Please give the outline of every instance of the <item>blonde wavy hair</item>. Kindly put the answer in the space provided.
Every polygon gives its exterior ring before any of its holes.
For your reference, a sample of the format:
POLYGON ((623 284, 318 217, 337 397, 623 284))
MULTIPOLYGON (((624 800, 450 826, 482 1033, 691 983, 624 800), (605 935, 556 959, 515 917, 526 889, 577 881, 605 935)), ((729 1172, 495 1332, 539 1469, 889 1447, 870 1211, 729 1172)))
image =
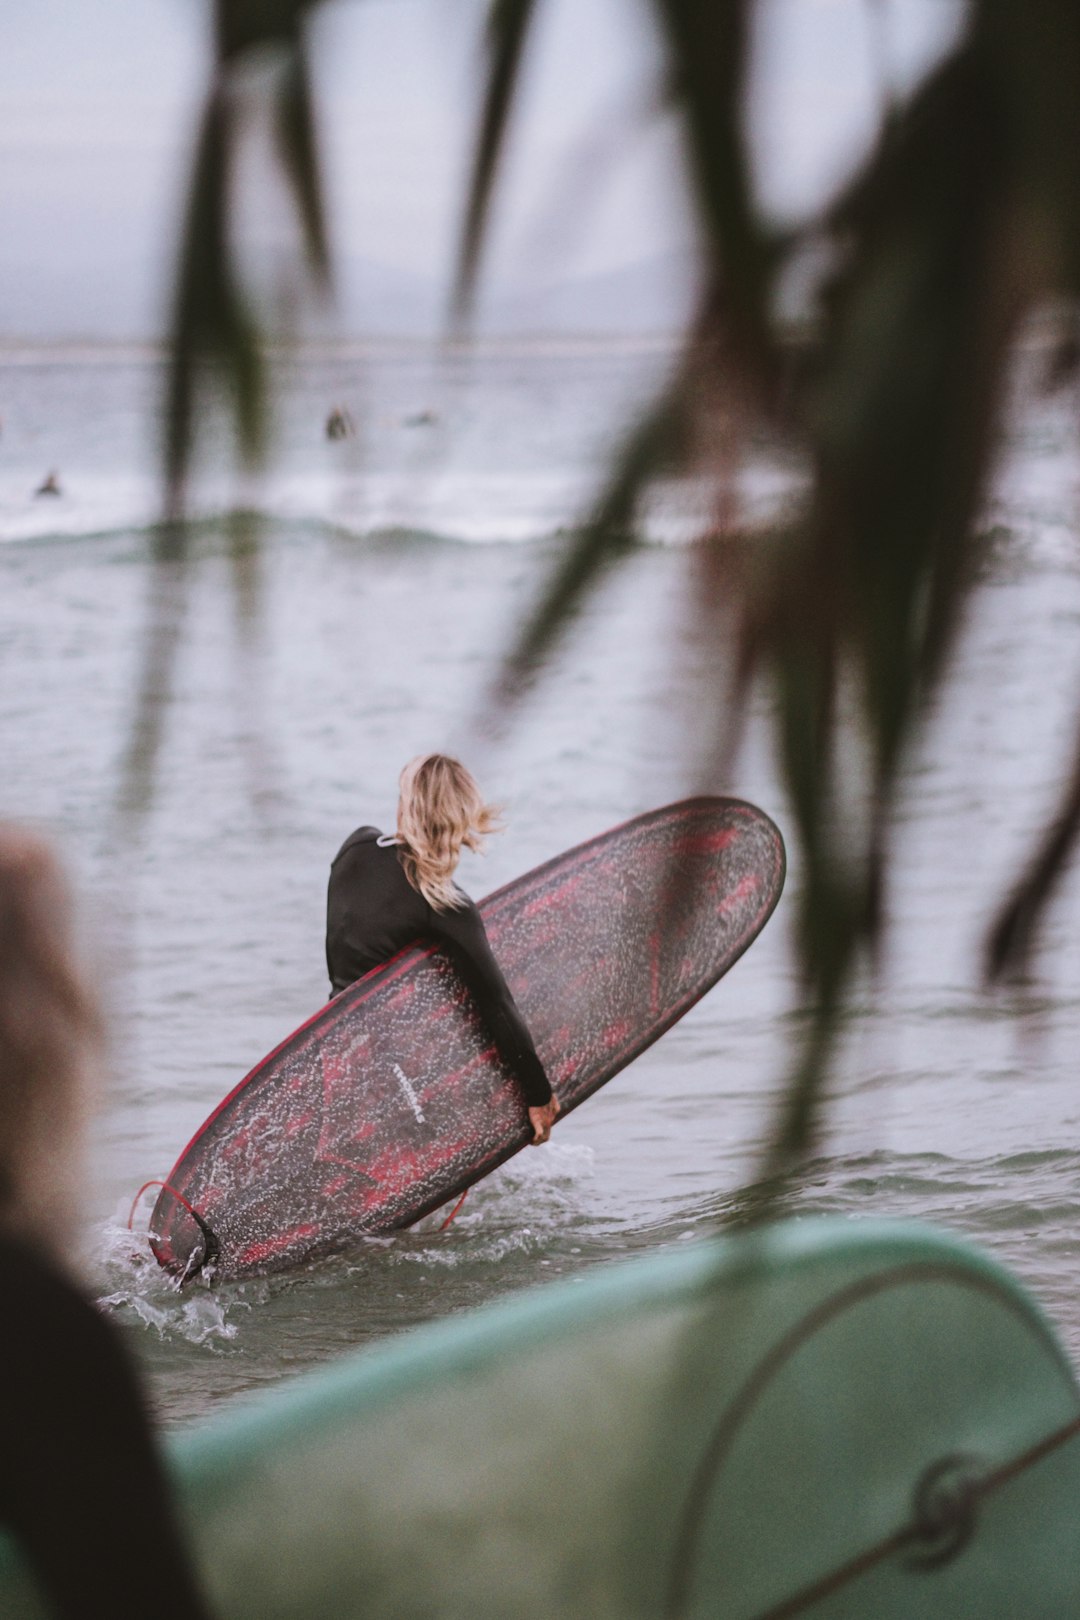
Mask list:
POLYGON ((463 848, 479 851, 487 834, 499 829, 499 810, 486 804, 471 773, 458 760, 446 755, 434 753, 413 758, 403 769, 400 776, 397 833, 401 861, 410 884, 438 911, 460 908, 465 900, 452 879, 463 848))
POLYGON ((102 1034, 99 1012, 75 962, 69 893, 62 873, 47 844, 32 833, 0 823, 0 1226, 56 1250, 70 1245, 70 1224, 79 1193, 83 1128, 90 1101, 99 1087, 102 1034))

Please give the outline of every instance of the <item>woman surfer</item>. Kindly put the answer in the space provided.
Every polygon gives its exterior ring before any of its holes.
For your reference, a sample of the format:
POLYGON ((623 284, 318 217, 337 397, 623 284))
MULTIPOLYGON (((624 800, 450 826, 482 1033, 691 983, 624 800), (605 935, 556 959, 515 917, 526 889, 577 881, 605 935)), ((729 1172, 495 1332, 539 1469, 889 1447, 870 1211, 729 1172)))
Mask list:
POLYGON ((396 834, 388 837, 369 825, 358 829, 344 843, 332 865, 328 891, 326 955, 333 996, 421 936, 431 938, 446 952, 464 979, 503 1056, 521 1082, 536 1146, 546 1142, 560 1109, 530 1035, 494 957, 477 907, 456 885, 453 877, 463 848, 478 850, 497 823, 496 813, 485 803, 473 777, 456 759, 437 753, 415 758, 401 772, 396 834))
POLYGON ((31 835, 0 825, 0 1294, 6 1305, 0 1344, 0 1528, 13 1533, 54 1615, 76 1620, 99 1615, 115 1620, 199 1620, 209 1614, 192 1571, 137 1379, 113 1327, 67 1274, 82 1123, 100 1044, 98 1015, 72 963, 66 890, 48 847, 31 835))

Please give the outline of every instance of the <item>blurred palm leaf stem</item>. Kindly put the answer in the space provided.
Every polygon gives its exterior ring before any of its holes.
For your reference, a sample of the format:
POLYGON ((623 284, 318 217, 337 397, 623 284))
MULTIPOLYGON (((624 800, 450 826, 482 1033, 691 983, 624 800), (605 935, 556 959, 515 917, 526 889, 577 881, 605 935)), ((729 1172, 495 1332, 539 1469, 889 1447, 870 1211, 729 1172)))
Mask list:
MULTIPOLYGON (((768 1179, 788 1170, 815 1143, 836 1027, 857 974, 873 963, 883 930, 892 810, 903 760, 947 668, 978 558, 978 520, 991 476, 1016 339, 1030 319, 1051 310, 1061 332, 1047 386, 1069 380, 1080 361, 1074 314, 1080 287, 1080 8, 1065 0, 972 0, 955 44, 906 100, 892 101, 857 173, 819 216, 786 232, 768 221, 754 197, 745 99, 757 0, 642 0, 653 11, 665 55, 664 92, 681 125, 683 161, 700 228, 701 297, 667 386, 649 402, 523 628, 505 667, 500 700, 508 703, 551 649, 581 596, 632 546, 637 514, 656 476, 711 469, 718 488, 715 533, 702 539, 703 594, 717 633, 716 735, 731 745, 753 691, 767 685, 804 874, 796 922, 807 1019, 762 1169, 768 1179), (799 450, 810 472, 799 507, 767 533, 740 534, 732 517, 732 475, 747 442, 763 432, 799 450), (781 313, 784 278, 810 252, 824 265, 812 320, 795 332, 781 313), (854 796, 839 745, 840 715, 856 710, 867 792, 854 796)), ((254 465, 264 452, 268 384, 260 325, 229 230, 243 120, 237 82, 259 61, 280 183, 294 213, 312 289, 326 290, 330 279, 308 58, 308 23, 321 0, 216 0, 216 58, 202 113, 176 288, 165 458, 168 517, 159 541, 160 611, 151 627, 129 779, 136 799, 149 782, 176 634, 185 547, 184 494, 202 404, 215 389, 230 400, 240 458, 254 465)), ((472 306, 506 139, 543 0, 494 0, 488 16, 485 73, 452 308, 459 324, 472 306)), ((1022 971, 1040 918, 1080 827, 1080 742, 1057 808, 988 931, 984 969, 990 982, 1022 971)), ((234 540, 239 595, 254 590, 251 536, 239 529, 234 540)))

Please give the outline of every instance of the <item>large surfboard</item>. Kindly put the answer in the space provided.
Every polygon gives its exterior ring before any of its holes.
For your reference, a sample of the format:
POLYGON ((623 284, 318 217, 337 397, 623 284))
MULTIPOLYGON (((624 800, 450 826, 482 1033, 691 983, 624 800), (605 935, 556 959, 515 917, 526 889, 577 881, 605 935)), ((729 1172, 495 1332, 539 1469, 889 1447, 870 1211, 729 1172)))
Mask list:
MULTIPOLYGON (((941 1233, 898 1223, 805 1219, 708 1244, 686 1245, 547 1285, 396 1337, 231 1407, 169 1443, 170 1459, 197 1566, 219 1620, 295 1620, 299 1616, 537 1620, 903 1620, 1062 1620, 1080 1613, 1080 1398, 1074 1373, 1037 1307, 993 1261, 941 1233)), ((0 1615, 41 1620, 46 1612, 13 1548, 0 1545, 0 1615)), ((124 1558, 122 1538, 101 1557, 124 1558)))
MULTIPOLYGON (((434 947, 417 944, 366 976, 316 1013, 249 1073, 205 1122, 173 1168, 150 1217, 151 1244, 160 1264, 183 1277, 204 1266, 223 1279, 283 1268, 365 1236, 405 1227, 452 1199, 529 1142, 531 1134, 522 1095, 450 961, 434 947)), ((730 968, 760 931, 778 901, 786 871, 781 833, 764 813, 739 799, 697 798, 650 812, 560 855, 492 894, 480 906, 493 949, 525 1018, 565 1114, 577 1106, 662 1034, 730 968)))

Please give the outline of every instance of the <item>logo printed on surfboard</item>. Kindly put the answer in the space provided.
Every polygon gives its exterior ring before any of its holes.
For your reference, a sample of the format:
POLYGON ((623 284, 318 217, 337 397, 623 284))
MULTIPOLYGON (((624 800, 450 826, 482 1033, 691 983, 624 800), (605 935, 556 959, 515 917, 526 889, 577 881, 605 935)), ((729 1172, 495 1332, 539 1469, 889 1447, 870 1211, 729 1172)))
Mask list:
POLYGON ((398 1063, 394 1062, 391 1067, 417 1121, 421 1123, 426 1123, 425 1117, 412 1084, 398 1063))

